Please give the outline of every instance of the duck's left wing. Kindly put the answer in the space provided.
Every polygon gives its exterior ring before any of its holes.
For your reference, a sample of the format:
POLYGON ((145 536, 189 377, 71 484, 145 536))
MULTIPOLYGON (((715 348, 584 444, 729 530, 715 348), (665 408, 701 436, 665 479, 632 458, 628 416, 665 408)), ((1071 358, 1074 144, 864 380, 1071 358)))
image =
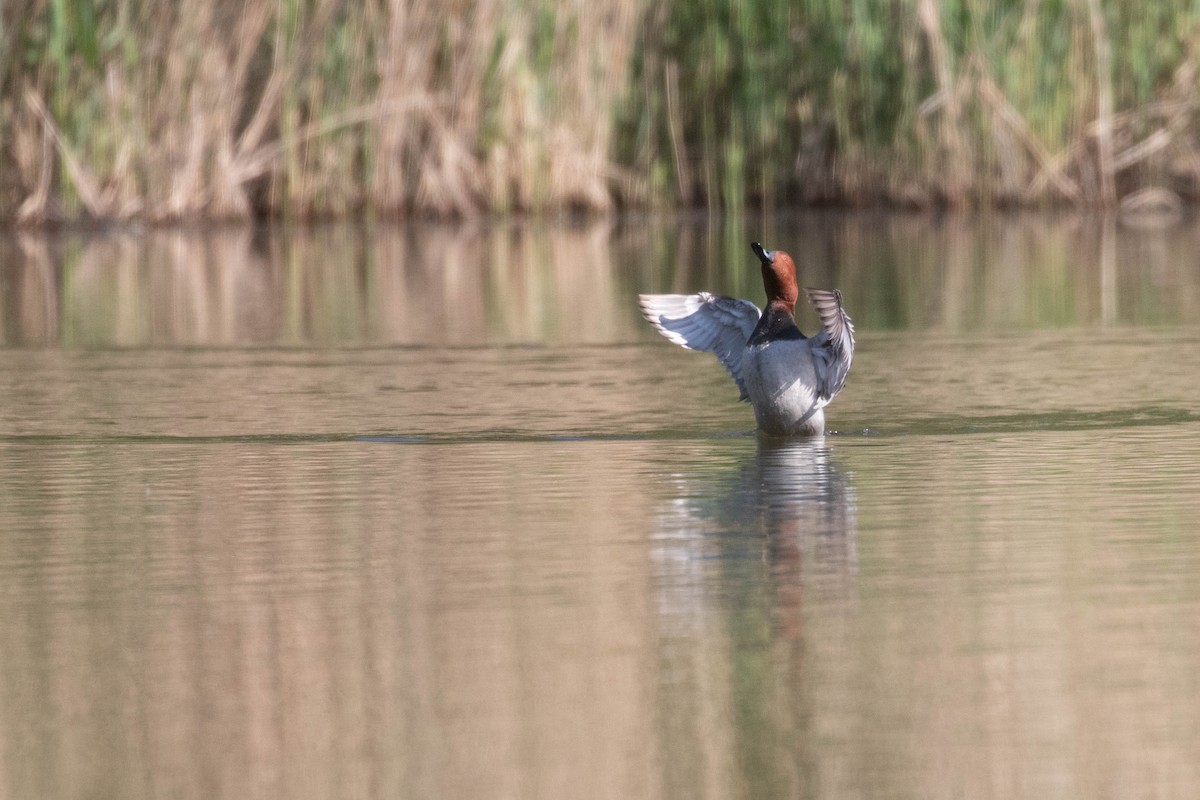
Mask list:
POLYGON ((639 295, 639 303, 643 316, 667 339, 685 348, 714 353, 729 372, 739 386, 742 401, 748 398, 742 375, 742 356, 748 341, 761 315, 760 309, 750 301, 702 292, 694 295, 639 295))
POLYGON ((817 363, 818 391, 823 399, 829 400, 842 389, 851 366, 855 344, 852 320, 843 309, 841 291, 806 288, 805 292, 809 301, 820 315, 823 331, 811 340, 815 359, 817 363))

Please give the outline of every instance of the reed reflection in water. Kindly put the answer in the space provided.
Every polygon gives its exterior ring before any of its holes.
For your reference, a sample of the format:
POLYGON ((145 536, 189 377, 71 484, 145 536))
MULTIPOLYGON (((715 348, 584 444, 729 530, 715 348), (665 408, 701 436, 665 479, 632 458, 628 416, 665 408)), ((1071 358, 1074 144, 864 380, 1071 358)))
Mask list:
POLYGON ((789 692, 765 654, 777 626, 792 640, 801 636, 806 594, 828 614, 847 602, 854 561, 854 496, 822 445, 771 447, 739 442, 730 453, 685 452, 648 443, 428 447, 297 446, 7 446, 0 457, 12 502, 1 513, 0 565, 10 581, 0 620, 7 646, 0 673, 8 735, 0 751, 9 787, 25 796, 258 797, 583 797, 728 796, 796 785, 777 711, 789 692), (686 465, 658 502, 644 487, 666 460, 686 465), (639 530, 657 517, 651 558, 639 530), (771 579, 756 575, 768 550, 771 579), (692 573, 706 565, 723 574, 706 578, 692 573))
POLYGON ((1171 428, 1007 436, 848 438, 773 448, 745 436, 713 441, 505 442, 413 446, 376 443, 4 443, 0 459, 6 501, 0 509, 0 631, 6 644, 0 664, 0 775, 12 796, 233 797, 770 797, 966 793, 973 797, 1095 796, 1111 786, 1175 797, 1200 785, 1197 670, 1200 550, 1189 533, 1200 507, 1194 424, 1183 436, 1171 428))
POLYGON ((140 235, 128 234, 0 237, 0 343, 81 346, 388 343, 392 344, 607 343, 645 337, 646 332, 628 299, 638 291, 716 291, 759 300, 762 284, 745 242, 758 237, 798 253, 805 284, 839 286, 852 305, 858 328, 963 331, 1088 325, 1181 323, 1200 317, 1200 269, 1189 255, 1200 248, 1200 223, 1150 230, 1128 228, 1098 217, 915 217, 868 215, 815 215, 729 222, 716 227, 693 222, 650 221, 568 228, 537 225, 277 228, 200 231, 152 230, 140 235))
POLYGON ((1192 796, 1200 792, 1199 570, 1200 448, 1197 227, 1137 230, 1090 218, 945 218, 817 215, 720 225, 627 221, 613 228, 461 227, 265 229, 0 239, 0 794, 16 797, 973 797, 1192 796), (818 443, 761 443, 719 363, 666 345, 638 316, 636 292, 708 289, 757 299, 762 287, 745 242, 761 235, 803 254, 807 283, 842 287, 860 330, 855 372, 831 412, 831 427, 847 432, 818 443))
POLYGON ((634 476, 611 470, 610 445, 406 447, 364 444, 248 445, 2 445, 0 463, 7 501, 0 510, 1 631, 6 649, 0 664, 0 779, 11 797, 67 797, 648 797, 657 792, 647 560, 638 534, 645 507, 634 476))

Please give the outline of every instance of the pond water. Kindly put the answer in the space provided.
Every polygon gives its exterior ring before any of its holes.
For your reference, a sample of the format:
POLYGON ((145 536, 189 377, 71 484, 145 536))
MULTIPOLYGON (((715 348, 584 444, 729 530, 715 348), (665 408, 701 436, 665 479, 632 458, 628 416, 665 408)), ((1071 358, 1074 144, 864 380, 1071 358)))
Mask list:
POLYGON ((1200 223, 1145 228, 1079 216, 947 217, 820 214, 730 221, 629 219, 613 226, 318 227, 0 237, 0 794, 13 797, 338 798, 1168 797, 1200 794, 1200 223), (848 386, 826 412, 832 434, 817 442, 760 443, 749 410, 715 359, 671 346, 638 317, 637 292, 710 290, 762 300, 750 239, 790 250, 805 269, 802 284, 841 287, 860 341, 848 386))

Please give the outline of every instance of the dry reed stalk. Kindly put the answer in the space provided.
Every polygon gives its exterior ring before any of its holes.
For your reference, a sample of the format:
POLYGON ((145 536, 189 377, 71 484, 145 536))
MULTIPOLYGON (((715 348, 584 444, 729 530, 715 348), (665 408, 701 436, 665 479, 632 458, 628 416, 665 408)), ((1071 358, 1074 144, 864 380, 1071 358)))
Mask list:
POLYGON ((1168 130, 1160 128, 1141 141, 1111 156, 1111 170, 1114 175, 1140 162, 1149 158, 1170 146, 1172 142, 1172 135, 1168 130))
POLYGON ((17 207, 15 217, 17 223, 21 225, 43 224, 51 220, 51 184, 53 176, 54 154, 54 140, 48 127, 36 124, 32 118, 17 119, 13 127, 13 157, 19 173, 18 179, 27 189, 27 194, 17 207))
MULTIPOLYGON (((427 94, 431 85, 436 34, 435 4, 421 0, 390 0, 383 36, 375 45, 379 86, 374 99, 381 106, 399 103, 410 96, 427 94)), ((375 206, 386 213, 398 213, 406 210, 408 201, 408 178, 412 151, 418 144, 420 134, 415 121, 403 114, 373 128, 373 171, 370 177, 375 206)))
POLYGON ((951 205, 960 205, 964 200, 964 183, 969 173, 966 156, 966 149, 960 133, 962 114, 953 76, 949 52, 941 30, 941 22, 936 0, 918 0, 917 14, 928 43, 930 57, 943 111, 940 120, 941 143, 948 153, 942 176, 947 200, 951 205))
POLYGON ((1112 120, 1114 111, 1112 87, 1113 74, 1111 44, 1109 40, 1103 11, 1098 0, 1085 0, 1092 37, 1095 61, 1096 101, 1096 137, 1101 180, 1100 199, 1103 204, 1111 206, 1116 204, 1115 169, 1112 120))
POLYGON ((683 130, 683 123, 679 106, 679 73, 677 61, 668 60, 664 66, 665 95, 667 118, 667 126, 675 164, 680 201, 687 204, 692 194, 692 177, 683 130))
POLYGON ((88 213, 95 217, 103 217, 108 209, 102 198, 100 189, 94 178, 83 165, 69 144, 64 140, 40 96, 32 90, 27 90, 25 98, 29 107, 41 122, 47 135, 54 144, 60 155, 67 171, 88 213))
MULTIPOLYGON (((609 115, 626 77, 621 69, 598 69, 598 52, 613 48, 612 41, 629 42, 634 14, 613 13, 612 2, 598 11, 582 3, 529 8, 488 0, 465 3, 460 18, 446 18, 440 4, 416 2, 393 14, 386 40, 380 47, 381 98, 411 97, 414 91, 427 94, 426 115, 405 117, 393 127, 379 129, 373 180, 384 211, 413 211, 441 216, 472 216, 484 207, 521 210, 579 205, 598 211, 611 207, 608 179, 609 125, 596 123, 609 115), (434 46, 439 32, 451 56, 444 60, 434 46), (591 32, 591 41, 572 41, 582 29, 591 32), (454 103, 436 102, 445 92, 447 86, 454 103), (551 72, 543 74, 535 65, 548 62, 551 72), (555 23, 552 31, 543 29, 547 18, 555 23), (608 34, 613 20, 620 29, 608 34)), ((628 44, 610 60, 619 64, 628 59, 628 44)))
MULTIPOLYGON (((1037 164, 1042 175, 1053 184, 1062 194, 1073 202, 1079 202, 1082 198, 1082 193, 1077 185, 1064 173, 1056 160, 1049 153, 1020 114, 1011 104, 989 76, 985 74, 979 78, 980 95, 991 109, 997 120, 1003 123, 1024 145, 1037 164)), ((1036 177, 1026 194, 1035 187, 1038 179, 1036 177)))
MULTIPOLYGON (((251 61, 274 14, 272 7, 259 3, 240 5, 213 2, 183 4, 177 15, 149 16, 142 21, 159 25, 158 34, 170 44, 163 60, 138 65, 129 81, 136 94, 129 102, 148 113, 141 120, 147 147, 145 168, 156 178, 143 188, 152 219, 172 220, 201 215, 211 217, 246 217, 252 209, 243 184, 237 182, 239 119, 245 107, 251 61)), ((271 99, 271 92, 265 92, 264 101, 271 99)))

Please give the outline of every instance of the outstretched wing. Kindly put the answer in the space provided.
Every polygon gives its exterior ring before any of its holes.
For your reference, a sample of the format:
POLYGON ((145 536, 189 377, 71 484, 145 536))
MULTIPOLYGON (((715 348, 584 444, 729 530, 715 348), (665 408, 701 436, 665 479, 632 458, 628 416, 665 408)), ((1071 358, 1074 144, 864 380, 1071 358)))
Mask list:
POLYGON ((742 377, 742 355, 761 314, 757 306, 745 300, 702 292, 694 295, 639 295, 639 304, 644 317, 665 337, 675 343, 689 349, 714 353, 736 381, 741 393, 740 400, 749 399, 742 377))
POLYGON ((855 343, 852 320, 843 309, 841 291, 806 288, 805 292, 810 302, 819 314, 824 330, 812 340, 813 351, 817 366, 818 390, 821 397, 828 401, 842 389, 851 365, 855 343))

